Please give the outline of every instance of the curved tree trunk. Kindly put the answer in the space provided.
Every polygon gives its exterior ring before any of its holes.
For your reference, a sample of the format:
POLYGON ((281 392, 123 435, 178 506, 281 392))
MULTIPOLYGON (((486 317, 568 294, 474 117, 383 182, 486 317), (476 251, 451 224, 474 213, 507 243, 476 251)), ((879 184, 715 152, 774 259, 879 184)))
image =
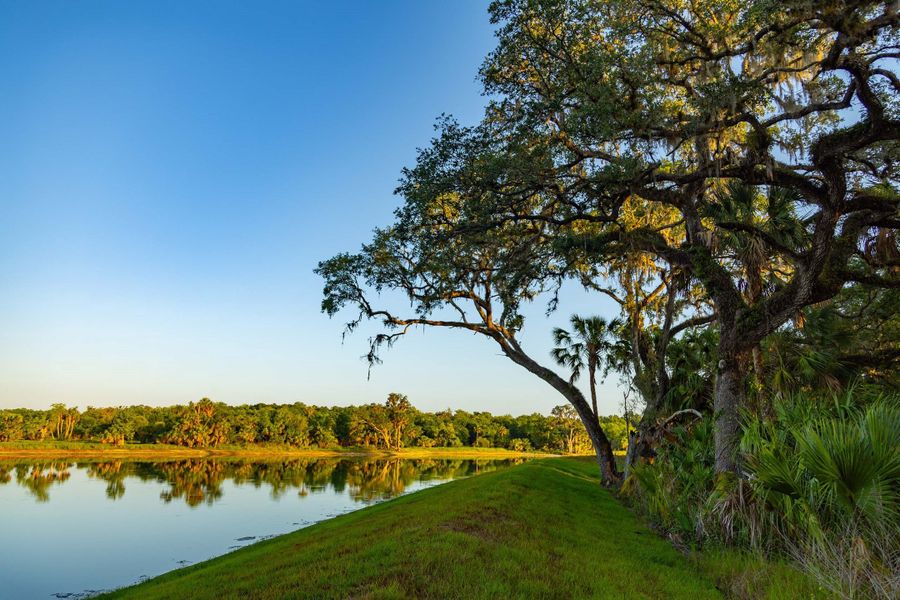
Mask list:
POLYGON ((525 354, 515 341, 500 342, 504 353, 512 360, 549 384, 566 398, 575 409, 586 429, 595 451, 601 474, 601 479, 605 485, 615 485, 621 481, 621 476, 617 468, 610 441, 600 426, 590 406, 582 393, 574 386, 550 369, 541 365, 525 354))
POLYGON ((618 484, 622 479, 615 462, 615 457, 612 450, 611 444, 600 426, 596 418, 591 414, 584 416, 579 409, 579 413, 594 447, 603 482, 608 485, 618 484))

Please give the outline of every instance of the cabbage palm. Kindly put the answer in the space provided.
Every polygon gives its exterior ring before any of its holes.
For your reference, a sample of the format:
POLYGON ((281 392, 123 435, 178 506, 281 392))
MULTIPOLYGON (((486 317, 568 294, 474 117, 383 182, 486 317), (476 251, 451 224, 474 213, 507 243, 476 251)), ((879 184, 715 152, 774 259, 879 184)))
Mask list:
MULTIPOLYGON (((739 287, 750 304, 757 304, 767 291, 776 288, 791 269, 790 265, 784 263, 773 249, 772 244, 795 250, 799 249, 803 235, 803 223, 794 208, 799 198, 796 192, 774 187, 765 195, 756 187, 737 181, 730 181, 716 196, 717 202, 710 207, 710 216, 717 222, 720 248, 733 262, 733 266, 739 274, 739 287)), ((758 344, 751 349, 752 363, 757 386, 762 386, 763 376, 763 363, 761 350, 758 344)))
POLYGON ((849 517, 861 517, 871 522, 885 522, 895 524, 900 522, 900 409, 893 400, 875 402, 862 412, 846 406, 837 409, 838 414, 800 422, 797 415, 786 414, 783 408, 779 410, 782 427, 769 426, 769 432, 748 431, 752 440, 748 464, 761 491, 768 500, 782 509, 783 517, 798 510, 808 518, 804 525, 826 526, 838 523, 849 517))
POLYGON ((900 592, 900 546, 896 534, 900 524, 900 411, 896 396, 879 399, 862 411, 853 397, 860 395, 851 388, 843 397, 836 397, 833 403, 799 397, 777 403, 778 421, 772 424, 751 420, 744 438, 753 485, 759 495, 773 511, 776 526, 783 527, 787 549, 808 573, 839 598, 897 597, 900 592))
POLYGON ((597 404, 596 381, 596 374, 606 355, 614 347, 614 332, 619 326, 618 320, 607 321, 601 317, 595 316, 584 318, 574 314, 570 319, 572 332, 559 328, 553 329, 553 337, 556 347, 550 352, 557 364, 571 370, 570 382, 573 383, 579 379, 583 371, 587 369, 593 411, 595 418, 599 417, 597 404))

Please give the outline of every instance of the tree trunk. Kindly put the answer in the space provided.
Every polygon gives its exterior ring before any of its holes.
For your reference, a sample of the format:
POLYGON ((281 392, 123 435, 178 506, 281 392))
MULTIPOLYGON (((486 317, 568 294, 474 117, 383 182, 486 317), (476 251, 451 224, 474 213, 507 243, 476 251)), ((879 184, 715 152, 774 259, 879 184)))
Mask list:
POLYGON ((611 443, 601 428, 590 407, 577 389, 573 389, 572 397, 567 396, 571 404, 575 407, 592 443, 600 469, 603 482, 608 485, 616 484, 621 480, 621 476, 616 465, 611 443))
POLYGON ((606 485, 615 485, 621 481, 621 476, 617 468, 611 445, 583 394, 576 387, 565 380, 552 370, 539 364, 521 350, 517 343, 511 340, 501 341, 501 347, 506 355, 512 360, 546 382, 563 395, 577 411, 581 420, 585 427, 593 445, 600 470, 602 482, 606 485))
POLYGON ((741 434, 739 417, 739 413, 743 399, 743 375, 740 360, 735 356, 720 358, 717 380, 716 378, 714 403, 715 421, 714 443, 715 447, 715 473, 739 473, 739 447, 741 434))
POLYGON ((654 443, 656 438, 655 431, 655 418, 651 416, 647 416, 640 421, 635 432, 629 431, 628 446, 625 459, 624 474, 625 478, 629 476, 633 467, 642 459, 650 459, 655 456, 654 443))
POLYGON ((740 412, 743 405, 744 395, 745 353, 756 340, 752 340, 739 324, 739 297, 723 293, 716 301, 717 319, 719 338, 717 350, 717 364, 713 403, 714 415, 714 446, 715 462, 714 466, 716 474, 729 473, 739 474, 740 412))
POLYGON ((595 419, 599 419, 599 415, 597 403, 596 382, 596 364, 592 357, 589 361, 589 377, 590 391, 593 411, 595 419))
POLYGON ((642 459, 650 459, 655 456, 656 422, 662 407, 668 385, 667 373, 663 368, 661 372, 666 376, 666 385, 664 389, 654 385, 656 393, 651 397, 644 396, 645 407, 641 417, 636 425, 633 434, 629 428, 628 447, 626 453, 624 471, 626 477, 630 474, 632 467, 642 459))
POLYGON ((752 408, 757 416, 762 417, 769 412, 769 403, 763 391, 765 387, 764 375, 764 363, 760 344, 755 344, 751 350, 751 363, 753 374, 754 387, 752 408))
POLYGON ((645 402, 645 408, 634 433, 632 435, 627 405, 627 393, 625 397, 625 404, 628 438, 628 445, 624 466, 625 477, 629 476, 633 466, 641 459, 650 459, 654 457, 656 440, 655 429, 658 412, 662 407, 667 395, 670 381, 666 367, 665 359, 672 333, 673 323, 676 313, 676 303, 678 290, 671 287, 667 281, 666 286, 667 296, 664 322, 661 334, 657 340, 654 354, 655 366, 647 354, 640 352, 639 332, 633 334, 632 351, 638 354, 635 364, 635 387, 645 402), (645 378, 641 373, 645 368, 646 376, 653 372, 653 379, 645 378))

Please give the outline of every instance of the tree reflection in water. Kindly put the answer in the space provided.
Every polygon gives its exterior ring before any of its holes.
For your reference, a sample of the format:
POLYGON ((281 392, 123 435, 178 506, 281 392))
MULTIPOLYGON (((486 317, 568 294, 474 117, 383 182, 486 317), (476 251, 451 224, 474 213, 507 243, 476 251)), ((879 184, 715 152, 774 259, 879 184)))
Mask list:
POLYGON ((50 487, 63 484, 68 479, 72 468, 86 471, 88 477, 106 482, 106 497, 111 500, 121 499, 126 494, 126 480, 132 478, 145 482, 158 482, 165 486, 159 497, 165 502, 182 501, 191 507, 203 504, 212 505, 223 496, 223 484, 227 479, 239 486, 268 487, 273 498, 279 498, 294 490, 300 496, 332 490, 337 493, 347 492, 355 501, 368 502, 392 497, 402 493, 411 484, 418 481, 454 479, 492 470, 519 462, 523 459, 501 460, 396 459, 357 460, 339 459, 299 459, 257 462, 209 459, 188 459, 179 461, 151 462, 116 461, 90 462, 52 461, 20 463, 0 461, 0 486, 14 480, 40 502, 50 501, 50 487))
POLYGON ((72 463, 65 461, 46 461, 15 465, 13 464, 0 463, 0 484, 7 484, 14 478, 17 483, 28 490, 37 502, 46 502, 50 499, 49 490, 52 486, 61 484, 69 479, 72 463))

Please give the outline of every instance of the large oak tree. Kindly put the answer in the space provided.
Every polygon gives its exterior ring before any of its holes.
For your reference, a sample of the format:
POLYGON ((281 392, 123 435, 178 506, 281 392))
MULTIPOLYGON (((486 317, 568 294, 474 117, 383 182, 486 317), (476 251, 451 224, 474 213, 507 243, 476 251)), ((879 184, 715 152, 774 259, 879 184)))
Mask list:
POLYGON ((493 3, 491 15, 499 27, 499 43, 482 68, 487 91, 497 97, 488 110, 484 127, 505 144, 492 161, 470 160, 466 182, 491 194, 468 193, 479 201, 468 227, 488 229, 510 220, 542 222, 555 229, 556 240, 575 240, 600 263, 635 252, 648 252, 699 281, 714 307, 719 335, 714 407, 716 412, 716 467, 719 472, 738 470, 739 412, 743 402, 745 378, 754 348, 804 308, 831 298, 848 283, 893 287, 899 286, 897 169, 900 83, 895 69, 900 55, 898 3, 865 1, 677 0, 507 0, 493 3), (663 235, 661 227, 630 228, 622 219, 622 207, 634 197, 675 211, 685 234, 679 239, 663 235), (749 189, 744 206, 722 201, 724 196, 740 188, 749 189))

